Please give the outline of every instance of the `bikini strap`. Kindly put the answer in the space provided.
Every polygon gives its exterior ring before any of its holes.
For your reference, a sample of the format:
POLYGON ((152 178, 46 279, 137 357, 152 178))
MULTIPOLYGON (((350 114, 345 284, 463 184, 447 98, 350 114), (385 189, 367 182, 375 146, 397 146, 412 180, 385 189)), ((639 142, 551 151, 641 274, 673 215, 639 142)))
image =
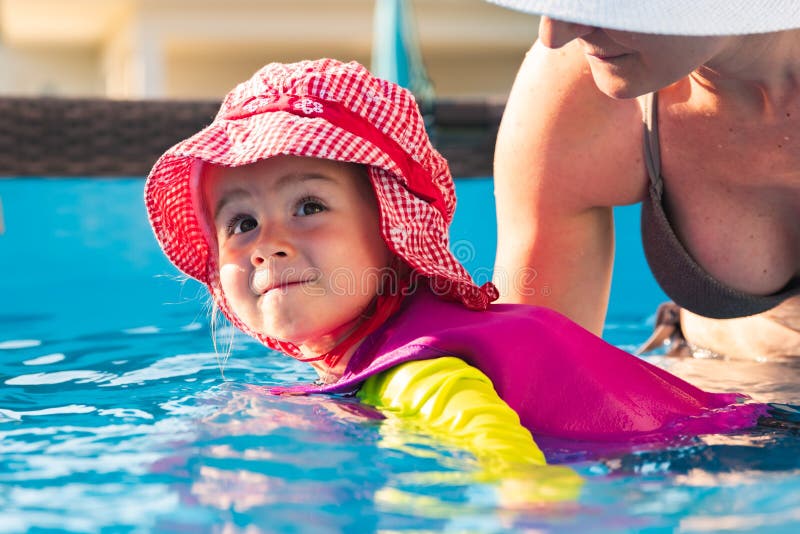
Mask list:
POLYGON ((643 97, 644 139, 643 139, 645 163, 650 180, 650 186, 653 196, 660 200, 662 194, 663 186, 661 175, 660 148, 658 129, 658 92, 651 92, 643 97))

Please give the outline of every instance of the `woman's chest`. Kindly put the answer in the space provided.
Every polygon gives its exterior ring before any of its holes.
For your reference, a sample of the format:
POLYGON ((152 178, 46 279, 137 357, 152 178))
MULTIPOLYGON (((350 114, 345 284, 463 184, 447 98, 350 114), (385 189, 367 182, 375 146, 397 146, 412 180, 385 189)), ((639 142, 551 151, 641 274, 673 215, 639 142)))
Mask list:
POLYGON ((660 126, 662 167, 667 215, 688 252, 713 276, 725 284, 749 293, 764 294, 779 290, 794 276, 800 275, 800 121, 790 120, 758 125, 698 116, 664 120, 660 126))

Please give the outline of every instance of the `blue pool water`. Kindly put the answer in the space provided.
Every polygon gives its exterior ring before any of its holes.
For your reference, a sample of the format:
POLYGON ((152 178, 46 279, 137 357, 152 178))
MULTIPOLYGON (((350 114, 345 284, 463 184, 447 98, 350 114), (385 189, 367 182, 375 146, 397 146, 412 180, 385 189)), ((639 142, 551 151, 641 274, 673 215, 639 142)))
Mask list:
MULTIPOLYGON (((587 461, 576 454, 567 463, 586 479, 578 501, 512 509, 504 505, 503 481, 478 481, 473 458, 401 425, 365 417, 350 399, 263 397, 248 390, 246 384, 285 384, 314 378, 305 366, 267 351, 250 339, 223 331, 218 337, 233 344, 222 374, 211 341, 205 292, 195 282, 184 280, 163 258, 147 226, 141 201, 142 179, 0 180, 5 233, 0 236, 0 532, 355 532, 688 531, 795 532, 800 525, 800 436, 764 428, 736 435, 702 436, 656 450, 614 452, 587 461)), ((647 272, 637 243, 637 208, 618 209, 616 217, 629 231, 618 236, 617 264, 606 338, 629 351, 650 332, 653 309, 664 298, 647 272)), ((800 363, 677 359, 655 356, 648 359, 708 389, 743 391, 761 400, 800 404, 800 363)), ((453 249, 478 279, 488 276, 495 246, 493 205, 490 180, 458 181, 459 206, 453 230, 453 249)))

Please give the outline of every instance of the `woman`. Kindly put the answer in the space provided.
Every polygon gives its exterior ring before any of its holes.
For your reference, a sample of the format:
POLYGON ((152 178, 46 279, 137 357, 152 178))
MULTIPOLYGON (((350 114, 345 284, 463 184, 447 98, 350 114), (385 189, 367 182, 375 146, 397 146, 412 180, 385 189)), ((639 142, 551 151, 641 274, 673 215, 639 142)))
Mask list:
POLYGON ((495 158, 495 177, 499 239, 495 275, 507 290, 503 299, 553 307, 597 334, 601 333, 607 306, 613 258, 613 206, 642 202, 642 228, 645 251, 656 279, 678 306, 662 314, 661 330, 682 332, 690 346, 734 357, 758 358, 800 354, 800 29, 800 4, 794 0, 731 0, 697 3, 655 0, 622 4, 615 1, 493 0, 497 3, 542 15, 538 40, 525 59, 512 89, 498 136, 495 158))

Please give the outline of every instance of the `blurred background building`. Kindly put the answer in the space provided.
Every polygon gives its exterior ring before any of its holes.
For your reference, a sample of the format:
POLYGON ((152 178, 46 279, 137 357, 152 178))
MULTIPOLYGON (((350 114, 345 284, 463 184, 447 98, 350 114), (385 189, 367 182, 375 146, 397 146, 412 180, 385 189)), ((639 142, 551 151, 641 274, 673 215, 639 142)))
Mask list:
MULTIPOLYGON (((272 61, 289 61, 326 56, 357 61, 369 66, 375 30, 374 17, 376 0, 0 0, 0 96, 106 97, 124 99, 217 99, 261 66, 272 61)), ((410 0, 423 62, 438 97, 506 97, 523 55, 535 40, 538 19, 479 0, 410 0)))

